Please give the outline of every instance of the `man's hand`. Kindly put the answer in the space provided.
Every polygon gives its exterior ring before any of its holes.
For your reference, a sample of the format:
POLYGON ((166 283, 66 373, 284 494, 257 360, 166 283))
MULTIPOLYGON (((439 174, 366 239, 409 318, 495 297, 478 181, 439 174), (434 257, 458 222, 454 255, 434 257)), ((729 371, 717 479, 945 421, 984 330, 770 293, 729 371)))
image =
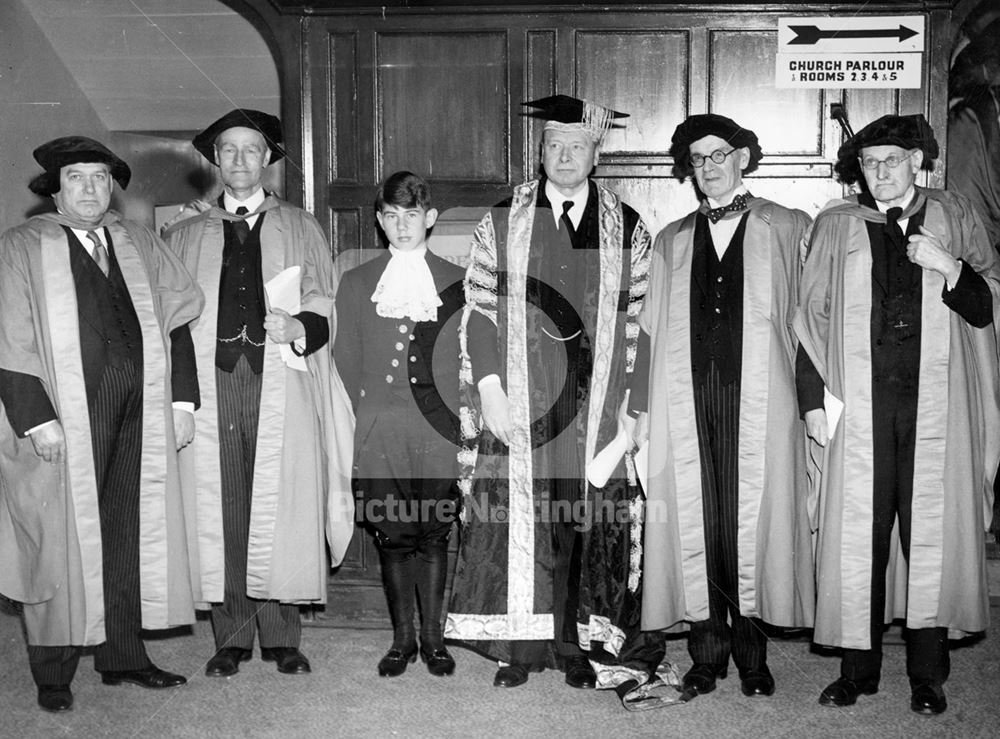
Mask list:
POLYGON ((193 441, 195 431, 195 423, 194 414, 185 410, 173 409, 173 418, 176 448, 178 452, 193 441))
POLYGON ((300 321, 281 309, 275 308, 265 316, 264 327, 269 339, 278 344, 287 344, 305 336, 305 328, 300 321))
POLYGON ((907 248, 907 255, 910 261, 927 270, 932 270, 942 275, 950 285, 954 285, 958 280, 961 270, 961 263, 944 248, 936 235, 921 224, 920 229, 921 233, 910 236, 907 248))
POLYGON ((804 417, 807 435, 814 441, 821 446, 825 447, 829 440, 828 427, 825 409, 821 408, 817 408, 806 412, 804 417))
POLYGON ((509 446, 512 429, 512 423, 510 417, 510 407, 508 399, 500 383, 492 383, 480 388, 480 395, 483 421, 490 432, 504 444, 509 446))
POLYGON ((64 432, 59 421, 54 420, 31 432, 30 437, 36 454, 46 461, 55 464, 61 464, 65 458, 66 445, 64 432))

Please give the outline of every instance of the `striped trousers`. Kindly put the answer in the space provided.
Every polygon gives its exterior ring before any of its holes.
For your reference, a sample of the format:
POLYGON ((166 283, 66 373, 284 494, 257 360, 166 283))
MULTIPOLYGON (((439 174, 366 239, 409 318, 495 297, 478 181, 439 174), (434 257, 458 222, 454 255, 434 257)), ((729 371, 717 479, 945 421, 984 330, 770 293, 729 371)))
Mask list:
POLYGON ((216 385, 218 397, 218 424, 219 428, 225 569, 224 578, 224 602, 212 606, 212 624, 217 648, 230 647, 252 649, 255 633, 259 632, 259 641, 262 648, 299 646, 301 634, 299 607, 268 600, 251 599, 246 594, 247 559, 253 478, 262 382, 262 376, 252 371, 245 357, 241 356, 232 373, 216 368, 216 385))
MULTIPOLYGON (((139 563, 139 486, 141 466, 142 396, 142 365, 127 361, 121 368, 107 367, 96 393, 87 398, 96 477, 101 533, 106 641, 94 649, 94 666, 97 671, 141 670, 150 664, 141 636, 141 613, 139 563)), ((28 655, 34 681, 40 685, 58 685, 71 683, 82 649, 76 646, 48 647, 28 645, 28 655)))
POLYGON ((697 432, 701 459, 702 497, 709 598, 709 619, 691 623, 688 648, 693 661, 722 667, 728 664, 730 653, 740 673, 761 668, 766 662, 766 637, 761 629, 759 620, 744 617, 739 613, 737 565, 737 532, 739 524, 739 471, 738 464, 740 381, 723 383, 715 366, 712 362, 706 375, 694 377, 697 432))

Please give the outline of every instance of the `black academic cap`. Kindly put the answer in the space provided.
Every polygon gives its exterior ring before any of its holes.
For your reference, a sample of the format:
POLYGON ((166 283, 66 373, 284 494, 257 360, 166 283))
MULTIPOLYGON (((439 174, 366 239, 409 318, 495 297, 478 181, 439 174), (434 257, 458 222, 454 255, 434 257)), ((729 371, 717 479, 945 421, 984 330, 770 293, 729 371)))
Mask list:
POLYGON ((838 160, 835 166, 835 171, 839 180, 845 184, 852 184, 862 179, 861 167, 858 159, 863 148, 886 145, 893 145, 905 149, 921 149, 924 155, 921 167, 927 170, 934 170, 934 161, 939 155, 939 148, 933 131, 923 114, 903 115, 888 114, 865 126, 843 144, 838 151, 838 160))
POLYGON ((112 177, 123 189, 126 189, 132 175, 129 166, 100 142, 83 136, 69 136, 55 139, 40 146, 33 151, 33 156, 37 163, 42 166, 45 172, 35 177, 29 184, 29 189, 36 194, 42 196, 50 196, 60 190, 60 171, 63 166, 84 163, 103 163, 109 166, 112 177))
POLYGON ((741 126, 731 119, 721 115, 709 113, 692 115, 676 127, 672 137, 669 155, 674 158, 673 175, 682 180, 694 174, 689 159, 689 149, 691 144, 707 136, 716 136, 735 148, 749 148, 750 160, 742 174, 747 174, 756 170, 757 166, 763 155, 757 136, 752 130, 741 126))
POLYGON ((626 118, 629 114, 619 112, 598 104, 566 95, 558 94, 535 100, 522 103, 523 106, 536 109, 521 113, 521 115, 540 119, 568 126, 578 126, 589 133, 598 142, 610 128, 623 128, 625 126, 613 123, 614 119, 626 118))
POLYGON ((209 161, 215 165, 214 147, 217 137, 226 130, 236 127, 252 128, 263 135, 271 152, 270 164, 272 164, 286 155, 282 147, 283 135, 280 120, 274 116, 260 111, 249 109, 234 109, 217 120, 200 133, 196 135, 192 142, 194 147, 209 161))

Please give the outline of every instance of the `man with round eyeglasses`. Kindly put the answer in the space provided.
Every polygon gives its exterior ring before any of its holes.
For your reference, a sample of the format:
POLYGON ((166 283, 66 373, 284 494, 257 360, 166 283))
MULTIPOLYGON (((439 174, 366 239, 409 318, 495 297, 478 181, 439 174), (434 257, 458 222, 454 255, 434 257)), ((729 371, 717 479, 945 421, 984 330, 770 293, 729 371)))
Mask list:
POLYGON ((865 126, 839 149, 836 170, 841 183, 861 185, 859 195, 827 204, 816 220, 802 277, 799 312, 793 325, 800 341, 797 369, 799 403, 813 447, 810 458, 821 462, 812 494, 818 507, 816 643, 843 648, 840 677, 820 693, 821 705, 844 707, 879 690, 884 626, 897 618, 904 621, 912 711, 933 716, 947 709, 943 685, 949 674, 948 637, 984 631, 989 617, 982 532, 989 526, 993 480, 1000 451, 1000 394, 997 382, 996 309, 1000 270, 979 218, 965 197, 916 185, 920 170, 932 170, 939 150, 932 130, 922 115, 887 115, 865 126), (839 424, 827 412, 843 402, 839 424))
POLYGON ((694 664, 683 677, 683 690, 691 696, 712 692, 733 658, 745 696, 771 696, 776 684, 767 664, 767 641, 763 622, 785 627, 811 626, 813 603, 810 536, 801 488, 805 487, 803 427, 796 414, 792 320, 796 306, 801 244, 810 222, 806 214, 751 195, 743 181, 763 157, 755 132, 717 114, 693 115, 677 127, 672 139, 673 173, 679 179, 692 178, 702 203, 696 211, 666 227, 656 239, 646 300, 640 318, 641 334, 629 404, 631 413, 648 412, 649 448, 642 624, 644 630, 690 627, 688 649, 694 664))

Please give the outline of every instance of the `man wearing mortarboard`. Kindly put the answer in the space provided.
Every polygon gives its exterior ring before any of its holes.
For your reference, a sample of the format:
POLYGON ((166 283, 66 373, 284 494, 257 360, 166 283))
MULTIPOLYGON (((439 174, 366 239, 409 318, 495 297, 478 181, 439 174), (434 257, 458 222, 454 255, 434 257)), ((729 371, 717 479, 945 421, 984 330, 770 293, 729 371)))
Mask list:
MULTIPOLYGON (((617 653, 621 631, 611 618, 626 595, 630 528, 628 522, 589 527, 582 510, 593 495, 627 506, 629 489, 624 461, 600 491, 588 486, 585 471, 591 459, 615 437, 638 336, 636 320, 645 290, 650 237, 639 215, 611 191, 591 179, 605 133, 622 114, 577 98, 559 95, 525 104, 535 110, 527 115, 545 120, 541 148, 541 177, 515 187, 512 197, 490 210, 474 233, 466 282, 467 312, 479 312, 498 328, 491 351, 499 351, 501 374, 484 377, 467 374, 463 380, 477 391, 484 425, 477 450, 467 461, 475 474, 462 481, 468 504, 446 635, 501 663, 493 684, 501 688, 524 684, 529 672, 559 665, 573 688, 593 688, 597 678, 586 656, 617 653)), ((466 330, 461 339, 473 358, 490 353, 482 338, 466 330)), ((474 435, 475 418, 465 416, 463 433, 474 435)))
POLYGON ((840 677, 820 693, 821 705, 847 706, 880 688, 883 628, 894 619, 904 619, 911 707, 916 713, 937 714, 947 709, 943 686, 949 672, 948 637, 985 630, 989 612, 983 541, 990 519, 993 480, 1000 452, 996 332, 1000 268, 977 213, 962 195, 916 186, 918 172, 933 169, 939 146, 923 115, 886 115, 864 127, 840 148, 835 169, 841 182, 861 185, 859 195, 829 203, 816 218, 801 282, 800 307, 794 326, 800 342, 797 372, 800 408, 822 464, 819 492, 815 642, 843 648, 840 677), (824 402, 825 392, 843 402, 843 416, 830 436, 824 402))
POLYGON ((236 108, 215 121, 193 139, 194 148, 218 169, 223 188, 214 204, 198 204, 199 213, 169 227, 165 236, 206 294, 206 312, 192 328, 202 392, 199 438, 181 457, 182 469, 197 488, 197 538, 191 543, 199 562, 199 602, 210 603, 216 651, 204 668, 208 677, 230 677, 252 656, 256 636, 263 660, 274 662, 279 672, 290 675, 309 674, 312 666, 299 648, 301 637, 299 603, 325 603, 328 568, 324 528, 328 535, 333 564, 339 564, 353 531, 353 501, 350 484, 353 419, 346 393, 331 360, 328 341, 334 330, 335 279, 330 248, 314 216, 263 190, 265 169, 285 156, 280 119, 260 111, 236 108))
POLYGON ((192 441, 198 388, 188 323, 199 315, 203 297, 182 264, 147 226, 125 220, 109 207, 114 186, 127 187, 131 173, 127 164, 99 142, 78 135, 52 140, 33 151, 44 171, 29 184, 31 191, 54 200, 56 212, 35 216, 0 236, 0 473, 0 593, 22 603, 31 670, 43 710, 66 711, 74 704, 70 687, 83 647, 94 647, 94 666, 105 684, 133 683, 150 689, 183 685, 185 678, 152 665, 142 640, 141 629, 163 629, 195 621, 186 537, 187 516, 179 483, 177 449, 192 441))
POLYGON ((754 132, 719 114, 697 114, 678 125, 672 139, 673 174, 680 179, 693 178, 700 208, 667 226, 655 239, 648 296, 640 318, 642 331, 629 405, 632 413, 648 411, 649 455, 642 624, 643 629, 689 629, 688 650, 694 664, 683 677, 683 690, 690 696, 711 692, 727 672, 730 656, 738 670, 744 696, 770 696, 776 684, 767 664, 767 640, 763 623, 792 628, 811 625, 813 599, 809 528, 805 507, 804 429, 796 411, 794 376, 795 341, 791 330, 801 263, 800 248, 810 220, 804 213, 750 194, 742 178, 756 169, 763 153, 754 132))

